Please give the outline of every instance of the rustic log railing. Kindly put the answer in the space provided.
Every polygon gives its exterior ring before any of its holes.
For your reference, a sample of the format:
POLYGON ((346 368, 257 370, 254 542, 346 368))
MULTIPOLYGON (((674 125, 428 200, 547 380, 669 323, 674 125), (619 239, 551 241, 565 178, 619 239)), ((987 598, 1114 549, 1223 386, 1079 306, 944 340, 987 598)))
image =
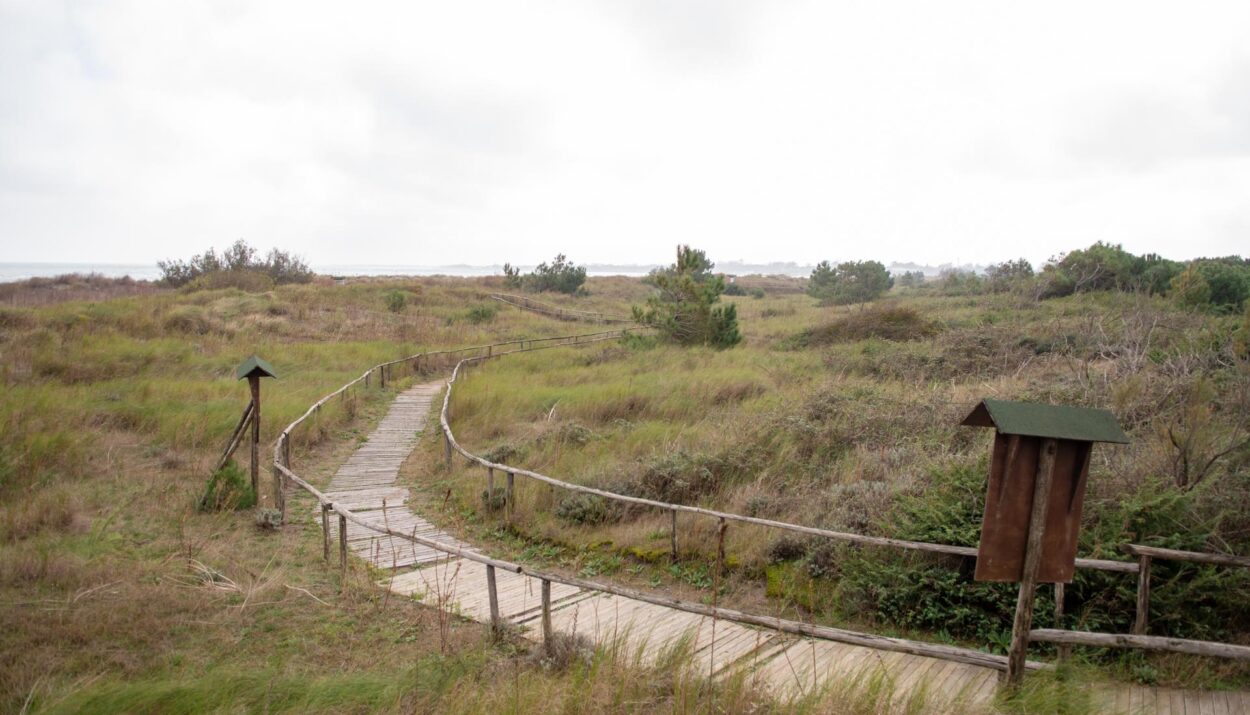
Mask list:
POLYGON ((610 324, 636 324, 635 319, 624 316, 613 316, 598 312, 570 309, 512 294, 495 293, 488 296, 497 301, 525 310, 538 313, 561 320, 572 321, 583 321, 610 324))

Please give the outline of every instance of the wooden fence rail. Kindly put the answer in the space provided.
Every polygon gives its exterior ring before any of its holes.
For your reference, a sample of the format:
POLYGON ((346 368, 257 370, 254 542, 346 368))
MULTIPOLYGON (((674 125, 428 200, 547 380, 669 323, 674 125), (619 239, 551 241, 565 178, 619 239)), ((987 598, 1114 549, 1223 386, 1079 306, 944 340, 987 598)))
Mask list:
POLYGON ((1157 559, 1220 566, 1250 568, 1250 557, 1224 554, 1187 551, 1133 544, 1121 545, 1121 550, 1138 558, 1138 585, 1135 620, 1130 633, 1145 637, 1148 625, 1151 582, 1150 582, 1152 562, 1157 559))

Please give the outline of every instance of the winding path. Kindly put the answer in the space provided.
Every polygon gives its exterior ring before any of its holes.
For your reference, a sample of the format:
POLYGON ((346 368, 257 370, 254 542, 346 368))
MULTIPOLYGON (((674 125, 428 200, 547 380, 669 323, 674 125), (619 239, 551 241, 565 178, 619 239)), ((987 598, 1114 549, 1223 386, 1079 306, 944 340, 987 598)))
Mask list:
MULTIPOLYGON (((600 645, 616 645, 628 658, 637 653, 644 662, 655 662, 679 643, 691 649, 703 671, 716 677, 745 668, 782 695, 799 694, 859 678, 881 677, 890 682, 899 703, 922 693, 932 709, 947 712, 991 710, 998 672, 988 668, 822 640, 805 639, 617 596, 552 584, 552 623, 557 631, 582 636, 600 645)), ((395 484, 401 464, 414 449, 444 384, 442 380, 414 386, 399 395, 367 441, 338 469, 327 490, 327 496, 377 524, 472 550, 472 546, 441 530, 410 509, 407 489, 395 484)), ((358 556, 391 575, 379 581, 379 586, 483 623, 491 621, 484 566, 349 523, 348 546, 358 556)), ((1105 711, 1123 713, 1250 713, 1250 698, 1243 694, 1121 686, 1099 691, 1098 698, 1105 711)), ((541 581, 529 575, 497 572, 499 614, 529 639, 540 640, 541 581)), ((331 535, 337 539, 337 520, 331 520, 331 535)))

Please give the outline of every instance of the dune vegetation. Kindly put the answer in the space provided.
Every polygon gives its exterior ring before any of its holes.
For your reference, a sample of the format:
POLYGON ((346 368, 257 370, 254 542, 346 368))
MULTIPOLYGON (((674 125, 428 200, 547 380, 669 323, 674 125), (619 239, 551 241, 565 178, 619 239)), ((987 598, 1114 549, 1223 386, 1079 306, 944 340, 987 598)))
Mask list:
MULTIPOLYGON (((1243 554, 1250 551, 1250 368, 1246 314, 1194 309, 1170 297, 1126 290, 1087 291, 1043 300, 1025 290, 950 295, 944 282, 895 289, 880 302, 867 305, 821 305, 796 279, 751 298, 752 278, 743 278, 736 305, 744 340, 730 350, 682 347, 645 337, 607 346, 513 356, 473 368, 453 394, 454 429, 462 445, 491 459, 609 491, 842 531, 959 545, 977 544, 992 431, 958 426, 982 397, 1109 408, 1133 439, 1127 446, 1100 445, 1095 449, 1079 553, 1087 557, 1130 560, 1118 547, 1130 543, 1243 554)), ((725 536, 729 575, 716 594, 721 603, 858 629, 950 642, 1005 652, 1015 600, 1014 585, 973 582, 969 563, 961 559, 845 545, 733 523, 725 536)), ((414 481, 435 493, 450 489, 463 527, 521 557, 542 559, 588 576, 609 576, 709 600, 717 545, 715 520, 682 516, 678 528, 680 559, 670 562, 670 514, 522 482, 512 519, 482 498, 484 474, 456 459, 452 472, 439 472, 440 447, 430 441, 424 461, 410 465, 414 481)), ((1250 575, 1245 570, 1155 562, 1150 633, 1242 643, 1250 636, 1250 575)), ((1091 650, 1078 655, 1126 681, 1180 685, 1245 686, 1250 668, 1225 661, 1091 650)), ((1128 633, 1134 617, 1135 576, 1083 570, 1065 596, 1069 628, 1128 633)), ((1049 607, 1038 607, 1036 623, 1047 628, 1054 622, 1049 607)))
MULTIPOLYGON (((254 292, 193 281, 179 290, 79 281, 59 300, 10 289, 0 320, 0 711, 111 712, 283 711, 287 712, 522 711, 845 712, 925 711, 924 702, 897 703, 883 682, 779 701, 745 678, 709 683, 680 651, 654 667, 611 647, 561 663, 542 662, 519 639, 492 643, 477 624, 457 621, 449 630, 424 606, 384 595, 361 564, 343 580, 321 561, 320 534, 307 502, 293 502, 291 523, 281 530, 260 529, 251 511, 201 510, 210 471, 247 398, 232 369, 253 352, 271 361, 280 379, 264 382, 264 455, 280 427, 372 364, 425 350, 594 330, 496 304, 487 297, 504 279, 320 279, 254 292)), ((1132 446, 1097 450, 1082 552, 1114 559, 1121 541, 1247 552, 1246 447, 1237 441, 1247 408, 1243 317, 1178 308, 1175 301, 1114 292, 1079 294, 1042 302, 1014 293, 951 296, 897 285, 879 307, 822 307, 792 278, 740 278, 720 300, 735 307, 743 341, 729 350, 673 346, 651 337, 510 356, 475 368, 455 392, 455 429, 466 446, 504 461, 622 492, 861 532, 956 543, 972 541, 989 435, 956 425, 977 398, 993 395, 1113 408, 1134 438, 1132 446)), ((435 517, 506 555, 691 597, 830 623, 993 648, 1008 624, 1002 589, 971 583, 958 564, 729 529, 727 578, 713 594, 714 524, 682 521, 680 561, 668 563, 666 518, 519 484, 520 503, 511 525, 483 499, 481 471, 446 470, 432 432, 404 469, 435 517)), ((1247 580, 1242 572, 1161 566, 1154 607, 1156 632, 1245 641, 1247 580)), ((300 473, 324 483, 410 377, 327 406, 293 446, 300 473)), ((1197 659, 1086 653, 1087 667, 1139 680, 1225 686, 1246 683, 1245 669, 1197 659)), ((1102 575, 1077 584, 1070 609, 1081 626, 1126 629, 1133 583, 1102 575)), ((543 294, 540 299, 575 309, 627 316, 653 289, 635 278, 589 278, 579 296, 543 294)), ((1070 685, 1036 677, 1022 708, 1046 710, 1061 696, 1074 713, 1085 707, 1070 685)))

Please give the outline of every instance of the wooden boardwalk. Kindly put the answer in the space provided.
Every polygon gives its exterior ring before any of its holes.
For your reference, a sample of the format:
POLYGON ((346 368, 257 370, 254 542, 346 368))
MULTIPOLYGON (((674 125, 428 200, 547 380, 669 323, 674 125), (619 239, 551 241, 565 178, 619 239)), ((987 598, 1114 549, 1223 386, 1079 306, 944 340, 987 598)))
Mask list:
MULTIPOLYGON (((688 648, 704 672, 717 676, 742 668, 767 683, 778 695, 803 694, 825 687, 877 677, 887 680, 900 703, 923 691, 930 710, 942 712, 991 711, 998 671, 939 659, 876 650, 831 641, 807 639, 694 614, 623 597, 552 584, 552 624, 557 631, 580 635, 597 644, 613 644, 631 658, 636 654, 645 662, 654 662, 674 647, 688 648)), ((395 484, 401 464, 413 450, 444 383, 440 381, 416 386, 400 394, 368 440, 338 469, 326 495, 375 523, 468 549, 466 545, 410 510, 407 490, 395 484)), ((358 557, 392 573, 378 585, 480 622, 490 622, 485 566, 349 524, 348 546, 358 557)), ((1233 715, 1250 712, 1250 695, 1119 686, 1100 689, 1096 696, 1104 712, 1233 715)), ((541 639, 541 581, 531 576, 496 570, 500 615, 528 639, 541 639)), ((337 539, 337 520, 330 520, 332 536, 337 539)))

